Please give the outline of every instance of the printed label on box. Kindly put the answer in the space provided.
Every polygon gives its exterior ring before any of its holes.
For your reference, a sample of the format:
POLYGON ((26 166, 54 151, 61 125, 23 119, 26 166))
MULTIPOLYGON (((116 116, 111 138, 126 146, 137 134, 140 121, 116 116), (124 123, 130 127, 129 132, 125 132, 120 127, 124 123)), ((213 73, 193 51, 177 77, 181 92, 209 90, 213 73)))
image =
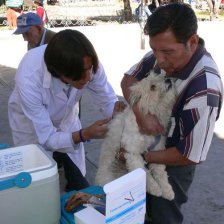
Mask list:
POLYGON ((0 173, 1 175, 5 173, 21 171, 24 167, 23 166, 23 156, 21 151, 17 151, 19 152, 12 152, 0 155, 0 173))
POLYGON ((115 180, 109 183, 104 186, 104 190, 106 194, 106 223, 113 224, 143 224, 145 215, 146 207, 146 174, 143 169, 139 168, 115 180))

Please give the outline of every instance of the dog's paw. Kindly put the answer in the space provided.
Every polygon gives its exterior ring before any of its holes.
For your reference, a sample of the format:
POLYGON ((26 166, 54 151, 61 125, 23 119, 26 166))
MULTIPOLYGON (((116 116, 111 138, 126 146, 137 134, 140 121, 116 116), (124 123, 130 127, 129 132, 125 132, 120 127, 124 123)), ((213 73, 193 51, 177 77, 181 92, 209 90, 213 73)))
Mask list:
POLYGON ((161 188, 162 192, 162 197, 166 199, 171 201, 172 200, 174 199, 175 195, 175 194, 171 185, 169 183, 167 178, 167 182, 160 182, 159 184, 161 188))
POLYGON ((172 200, 174 199, 175 195, 173 190, 172 189, 171 187, 170 189, 166 189, 166 190, 162 192, 162 197, 166 199, 171 201, 172 200))
POLYGON ((150 194, 158 197, 162 196, 162 192, 160 186, 159 188, 159 184, 158 186, 154 186, 150 185, 152 186, 147 186, 147 189, 146 189, 149 194, 150 192, 150 194))

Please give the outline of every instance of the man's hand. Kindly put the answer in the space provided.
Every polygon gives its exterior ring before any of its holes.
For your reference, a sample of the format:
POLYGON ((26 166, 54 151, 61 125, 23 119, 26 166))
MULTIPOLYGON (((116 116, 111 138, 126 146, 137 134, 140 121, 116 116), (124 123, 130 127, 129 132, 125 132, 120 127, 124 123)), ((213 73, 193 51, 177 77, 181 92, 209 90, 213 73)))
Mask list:
POLYGON ((132 108, 134 112, 136 117, 136 121, 139 127, 140 134, 141 133, 147 135, 151 135, 156 136, 159 134, 166 135, 166 133, 164 129, 160 124, 156 116, 154 115, 149 114, 145 115, 142 115, 139 111, 136 104, 132 108))
POLYGON ((64 207, 64 208, 67 212, 74 213, 77 208, 81 205, 86 204, 91 204, 91 198, 94 197, 99 198, 99 199, 106 195, 104 194, 99 195, 91 194, 83 192, 79 191, 81 192, 76 192, 72 194, 71 194, 64 207))
POLYGON ((125 109, 127 105, 122 101, 117 101, 117 103, 116 101, 114 105, 113 116, 121 112, 125 109))

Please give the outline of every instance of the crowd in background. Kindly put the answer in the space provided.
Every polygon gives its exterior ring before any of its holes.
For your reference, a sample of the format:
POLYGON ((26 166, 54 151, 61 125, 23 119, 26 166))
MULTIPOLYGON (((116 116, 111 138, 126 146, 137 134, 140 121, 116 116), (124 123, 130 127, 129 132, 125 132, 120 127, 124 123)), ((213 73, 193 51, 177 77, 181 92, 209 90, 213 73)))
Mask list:
MULTIPOLYGON (((23 14, 23 5, 26 4, 24 1, 25 0, 6 0, 6 4, 7 8, 6 14, 8 25, 10 29, 13 29, 17 27, 17 17, 23 14)), ((43 0, 36 0, 32 2, 27 3, 32 5, 35 10, 35 14, 36 13, 40 16, 43 21, 44 24, 46 24, 48 20, 46 12, 43 6, 44 4, 43 0)))
MULTIPOLYGON (((193 2, 195 3, 194 5, 195 9, 202 9, 202 0, 160 0, 154 0, 150 1, 146 0, 144 2, 144 8, 143 12, 144 14, 144 18, 147 19, 151 13, 153 13, 157 7, 163 5, 175 2, 180 2, 189 3, 191 6, 193 2)), ((210 15, 210 20, 217 20, 218 18, 218 13, 219 9, 223 9, 224 5, 224 0, 206 0, 209 9, 210 15)), ((138 4, 139 3, 138 7, 134 11, 137 16, 139 21, 141 20, 141 12, 142 14, 141 5, 141 0, 137 0, 138 4)))
MULTIPOLYGON (((202 4, 206 2, 207 5, 210 13, 210 20, 217 20, 218 18, 218 14, 219 10, 223 9, 224 5, 224 0, 145 0, 144 3, 144 7, 143 11, 141 9, 141 0, 134 0, 139 3, 138 7, 134 9, 133 8, 134 13, 137 17, 138 21, 142 20, 141 19, 141 15, 142 13, 143 12, 144 17, 142 18, 147 19, 150 14, 160 5, 164 5, 171 2, 183 2, 191 4, 194 8, 199 10, 202 9, 202 4)), ((36 1, 28 0, 0 0, 0 5, 5 4, 7 8, 6 15, 9 28, 12 29, 16 28, 16 20, 19 15, 23 14, 23 7, 24 5, 28 5, 33 7, 33 10, 36 10, 36 13, 40 15, 43 20, 44 24, 46 24, 48 19, 47 14, 44 8, 43 7, 45 3, 48 4, 52 4, 52 2, 55 4, 55 2, 51 1, 35 0, 36 1)))

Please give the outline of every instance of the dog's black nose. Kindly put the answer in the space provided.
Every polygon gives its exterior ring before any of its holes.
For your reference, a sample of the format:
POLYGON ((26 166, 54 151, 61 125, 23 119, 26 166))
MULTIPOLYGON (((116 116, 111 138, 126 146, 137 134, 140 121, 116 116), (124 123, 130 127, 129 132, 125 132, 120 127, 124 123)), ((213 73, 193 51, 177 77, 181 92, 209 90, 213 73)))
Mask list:
POLYGON ((170 79, 166 78, 168 79, 165 79, 165 83, 167 88, 167 90, 171 88, 172 87, 172 83, 170 79))

